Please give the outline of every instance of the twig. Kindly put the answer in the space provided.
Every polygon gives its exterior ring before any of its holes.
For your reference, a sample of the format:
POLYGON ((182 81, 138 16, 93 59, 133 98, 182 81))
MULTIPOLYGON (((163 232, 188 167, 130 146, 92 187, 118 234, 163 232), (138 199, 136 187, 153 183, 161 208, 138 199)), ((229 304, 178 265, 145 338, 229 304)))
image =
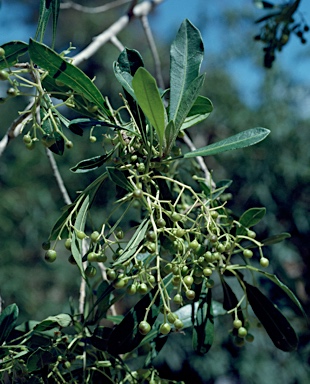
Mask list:
POLYGON ((158 52, 154 38, 148 21, 148 17, 146 15, 142 15, 141 18, 142 25, 144 29, 148 43, 150 47, 154 61, 155 66, 156 78, 158 82, 159 87, 163 89, 165 88, 161 69, 161 64, 158 52))
POLYGON ((127 3, 131 1, 132 0, 116 0, 105 5, 94 7, 87 7, 70 1, 63 3, 60 4, 60 8, 63 9, 70 9, 70 8, 81 12, 88 13, 101 13, 117 7, 127 3))
POLYGON ((112 44, 116 46, 120 51, 123 51, 125 47, 123 45, 120 41, 116 36, 112 36, 110 40, 112 44))
MULTIPOLYGON (((206 180, 206 183, 207 185, 212 187, 213 188, 217 187, 216 186, 212 178, 211 174, 206 165, 203 158, 204 157, 198 156, 196 158, 199 165, 201 169, 204 173, 204 176, 206 180)), ((196 150, 196 148, 195 146, 187 134, 185 132, 185 137, 184 135, 183 139, 185 143, 189 148, 192 151, 196 150)))
POLYGON ((64 201, 67 205, 71 204, 72 202, 70 198, 61 176, 56 162, 53 154, 50 150, 46 149, 46 153, 51 165, 52 170, 57 182, 59 188, 62 194, 64 201))
POLYGON ((154 7, 163 2, 165 0, 157 0, 149 1, 151 0, 146 0, 141 3, 135 6, 132 11, 132 15, 125 15, 121 17, 106 30, 96 37, 93 40, 87 47, 74 57, 72 63, 75 65, 77 65, 83 61, 86 60, 93 55, 105 44, 110 41, 112 37, 118 35, 128 24, 133 17, 137 18, 148 15, 152 11, 154 7))
POLYGON ((0 142, 0 156, 1 156, 8 144, 10 140, 16 138, 20 133, 22 129, 32 117, 32 113, 31 109, 33 105, 34 101, 33 99, 26 107, 23 112, 19 117, 14 120, 8 129, 7 132, 0 142))

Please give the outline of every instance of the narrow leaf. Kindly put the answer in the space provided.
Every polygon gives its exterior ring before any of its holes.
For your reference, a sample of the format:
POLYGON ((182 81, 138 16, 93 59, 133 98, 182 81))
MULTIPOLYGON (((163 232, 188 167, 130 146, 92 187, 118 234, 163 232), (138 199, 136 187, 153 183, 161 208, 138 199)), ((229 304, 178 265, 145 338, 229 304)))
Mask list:
POLYGON ((218 198, 232 183, 232 180, 221 180, 216 184, 216 188, 213 190, 203 183, 199 183, 203 192, 207 198, 211 198, 214 200, 218 198))
POLYGON ((193 331, 193 348, 198 354, 203 355, 207 353, 211 347, 213 342, 214 336, 214 318, 212 308, 212 290, 208 288, 207 293, 203 293, 200 295, 198 308, 196 313, 194 326, 193 331))
POLYGON ((19 310, 16 304, 15 303, 6 307, 2 312, 0 316, 0 346, 6 341, 11 332, 14 328, 19 314, 19 310))
POLYGON ((249 209, 243 213, 239 220, 239 222, 241 225, 241 227, 238 227, 236 231, 236 235, 246 235, 247 231, 247 228, 249 228, 255 225, 260 222, 265 215, 266 213, 266 208, 251 208, 249 209))
POLYGON ((92 171, 100 167, 107 162, 112 155, 114 151, 115 150, 110 150, 107 154, 99 156, 94 157, 89 159, 86 159, 81 161, 73 167, 69 169, 72 170, 70 171, 77 173, 83 173, 87 172, 92 171))
POLYGON ((261 241, 262 244, 266 246, 267 245, 272 245, 281 242, 287 238, 289 238, 292 236, 288 233, 282 233, 280 234, 274 235, 267 238, 261 241))
MULTIPOLYGON (((199 31, 187 18, 182 24, 173 43, 172 42, 170 53, 170 97, 169 120, 174 120, 175 122, 184 120, 186 116, 179 117, 183 102, 184 94, 187 90, 192 82, 198 77, 204 53, 203 42, 199 31)), ((181 128, 177 125, 176 123, 177 128, 181 128)))
POLYGON ((90 128, 96 126, 106 127, 113 128, 121 129, 121 127, 111 123, 105 121, 101 121, 96 119, 90 118, 78 118, 80 119, 75 119, 70 122, 68 126, 71 131, 76 134, 80 136, 83 136, 83 129, 90 128))
POLYGON ((262 274, 273 282, 283 290, 297 307, 298 307, 305 318, 308 322, 308 318, 305 311, 302 306, 300 302, 293 292, 284 284, 280 281, 276 275, 272 274, 269 273, 259 269, 256 271, 262 274))
POLYGON ((5 58, 0 57, 0 70, 15 65, 18 61, 19 56, 20 56, 26 53, 28 49, 28 44, 25 43, 21 41, 11 41, 0 46, 5 50, 5 58))
POLYGON ((250 304, 255 314, 264 327, 270 338, 276 347, 282 351, 289 352, 297 349, 298 343, 298 339, 294 330, 288 321, 284 316, 264 294, 256 287, 244 282, 246 287, 247 296, 250 304))
POLYGON ((91 102, 98 106, 98 108, 108 116, 111 114, 104 105, 105 102, 102 95, 96 86, 86 74, 78 68, 62 58, 61 56, 45 45, 30 39, 29 48, 29 53, 32 61, 49 72, 49 74, 53 79, 58 80, 76 92, 84 97, 91 102))
POLYGON ((211 102, 208 98, 199 95, 194 104, 190 110, 181 127, 182 130, 186 129, 199 123, 206 119, 209 116, 213 109, 213 106, 211 102))
POLYGON ((114 167, 106 167, 110 180, 114 182, 117 186, 119 186, 124 189, 130 192, 133 191, 134 187, 133 186, 128 180, 124 173, 118 169, 114 167))
POLYGON ((165 133, 165 127, 167 119, 165 109, 157 86, 156 81, 152 75, 148 71, 141 66, 136 72, 134 76, 132 81, 132 85, 137 101, 143 112, 150 122, 155 129, 159 142, 161 149, 162 149, 164 145, 165 133))
POLYGON ((196 150, 185 154, 183 158, 189 158, 199 156, 208 156, 218 154, 227 151, 242 148, 253 145, 265 139, 270 132, 268 129, 258 127, 256 128, 250 129, 242 132, 227 139, 222 140, 218 142, 196 150))
POLYGON ((123 252, 120 258, 118 258, 116 262, 115 261, 113 265, 115 266, 119 265, 123 263, 136 253, 137 250, 141 242, 145 240, 145 234, 148 228, 149 224, 149 221, 146 217, 140 224, 131 238, 123 252))

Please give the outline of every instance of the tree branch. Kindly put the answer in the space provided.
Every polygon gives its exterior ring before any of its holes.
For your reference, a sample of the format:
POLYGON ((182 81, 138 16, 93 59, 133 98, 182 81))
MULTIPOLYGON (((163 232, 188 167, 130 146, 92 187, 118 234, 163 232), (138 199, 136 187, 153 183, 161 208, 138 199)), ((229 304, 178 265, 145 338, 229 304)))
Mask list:
POLYGON ((131 1, 132 0, 117 0, 101 6, 93 7, 91 7, 83 6, 74 2, 70 1, 66 2, 60 4, 60 8, 63 9, 73 9, 81 12, 94 14, 95 13, 101 13, 117 7, 127 3, 131 1))
POLYGON ((73 58, 72 62, 75 66, 86 60, 93 55, 105 44, 110 41, 112 37, 118 35, 129 23, 133 16, 137 18, 148 15, 153 9, 154 7, 163 2, 163 0, 157 0, 149 1, 151 0, 146 0, 141 3, 135 6, 132 11, 132 15, 125 15, 121 17, 106 30, 99 35, 95 37, 91 43, 83 50, 75 56, 73 58))

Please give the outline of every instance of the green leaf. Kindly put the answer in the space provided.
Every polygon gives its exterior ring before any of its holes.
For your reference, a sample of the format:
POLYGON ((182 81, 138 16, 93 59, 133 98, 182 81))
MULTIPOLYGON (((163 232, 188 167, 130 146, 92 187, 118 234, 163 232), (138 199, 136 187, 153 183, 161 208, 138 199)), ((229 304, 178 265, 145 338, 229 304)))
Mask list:
POLYGON ((88 128, 90 128, 96 126, 106 127, 118 129, 122 129, 123 128, 119 126, 111 123, 91 118, 79 118, 77 119, 71 120, 71 121, 68 126, 69 129, 74 133, 80 136, 83 136, 83 129, 88 128))
POLYGON ((242 225, 236 229, 236 235, 246 235, 247 231, 247 228, 249 228, 255 225, 261 221, 265 215, 266 213, 266 208, 251 208, 249 209, 243 213, 238 222, 242 225))
POLYGON ((203 355, 207 353, 211 347, 213 342, 214 336, 214 318, 212 308, 212 290, 208 288, 207 293, 201 293, 199 300, 199 303, 195 319, 193 331, 193 348, 198 354, 203 355))
POLYGON ((11 332, 14 328, 19 314, 19 310, 16 304, 14 303, 5 308, 0 315, 0 346, 6 341, 11 332))
POLYGON ((216 184, 216 188, 212 190, 205 184, 200 182, 199 184, 200 184, 202 190, 206 197, 214 200, 218 198, 232 183, 232 180, 221 180, 216 184))
POLYGON ((49 236, 49 241, 51 241, 55 240, 60 236, 62 235, 62 231, 67 220, 71 212, 75 205, 76 204, 71 204, 64 207, 63 208, 63 212, 59 218, 54 225, 49 236))
POLYGON ((138 347, 145 336, 140 333, 138 329, 139 323, 145 319, 146 309, 150 307, 146 320, 152 327, 160 311, 160 296, 158 293, 158 287, 156 286, 139 301, 126 315, 119 325, 114 328, 108 342, 108 352, 114 355, 123 354, 129 352, 138 347))
POLYGON ((158 137, 160 148, 163 149, 165 137, 165 127, 167 119, 166 113, 155 79, 147 70, 142 67, 140 67, 136 72, 133 78, 132 83, 136 99, 144 114, 148 119, 154 128, 158 137))
MULTIPOLYGON (((85 275, 83 267, 82 258, 82 240, 77 237, 76 235, 76 231, 73 231, 72 236, 71 250, 72 252, 73 257, 75 260, 83 278, 85 278, 85 275)), ((79 210, 75 221, 74 226, 76 230, 84 232, 85 225, 88 211, 90 202, 90 196, 87 194, 84 199, 82 204, 79 210)))
POLYGON ((61 56, 45 45, 30 39, 29 50, 30 57, 32 61, 47 71, 52 78, 61 82, 91 102, 98 106, 98 108, 108 116, 111 115, 109 111, 104 105, 105 102, 102 95, 98 89, 88 76, 81 70, 62 58, 61 56))
POLYGON ((175 129, 175 125, 173 120, 171 120, 167 125, 165 131, 166 146, 165 151, 165 155, 167 155, 170 153, 171 149, 175 142, 176 138, 175 134, 176 130, 175 129))
POLYGON ((199 123, 206 119, 210 114, 212 112, 213 108, 212 102, 207 98, 199 95, 194 104, 190 110, 181 127, 182 130, 186 129, 199 123))
POLYGON ((271 340, 277 348, 285 352, 289 352, 297 349, 298 343, 298 339, 294 330, 286 318, 274 304, 256 287, 244 282, 246 289, 248 300, 255 314, 264 327, 271 340))
POLYGON ((56 34, 57 24, 60 7, 60 1, 58 0, 41 0, 40 4, 39 19, 35 36, 37 40, 39 38, 42 43, 44 36, 49 19, 51 14, 53 14, 53 18, 52 20, 53 24, 52 26, 53 30, 52 41, 52 46, 54 46, 56 34))
MULTIPOLYGON (((199 76, 200 67, 203 59, 204 48, 200 32, 187 18, 182 24, 173 43, 172 42, 170 53, 170 95, 169 120, 174 120, 175 122, 176 129, 179 129, 191 108, 190 107, 184 117, 184 95, 191 85, 194 80, 199 76)), ((192 105, 196 98, 198 97, 192 99, 192 105)))
POLYGON ((284 284, 280 281, 276 275, 272 274, 269 273, 259 269, 256 271, 262 274, 273 282, 283 290, 297 307, 298 307, 305 318, 308 322, 308 318, 300 302, 293 292, 284 284))
POLYGON ((268 129, 259 127, 250 129, 213 144, 203 147, 191 152, 187 153, 182 157, 189 158, 199 156, 206 156, 215 155, 227 151, 242 148, 253 145, 265 139, 270 132, 268 129))
POLYGON ((287 238, 289 238, 292 236, 288 233, 284 233, 286 232, 279 234, 271 236, 261 241, 262 244, 266 246, 268 245, 272 245, 281 242, 287 238))
POLYGON ((106 167, 110 180, 114 182, 117 185, 126 190, 130 192, 134 190, 134 188, 133 186, 128 180, 124 173, 118 169, 114 167, 106 167))
POLYGON ((117 62, 115 62, 113 67, 115 75, 117 79, 126 91, 135 99, 135 95, 134 91, 132 87, 132 79, 139 67, 145 67, 141 56, 138 51, 125 48, 121 53, 118 58, 117 62))
POLYGON ((21 41, 11 41, 0 46, 5 50, 5 58, 0 57, 0 70, 1 70, 8 67, 14 66, 18 61, 19 56, 20 56, 26 53, 28 49, 28 44, 25 43, 21 41))
POLYGON ((79 173, 83 173, 87 172, 92 171, 100 167, 107 162, 112 155, 114 151, 114 149, 113 149, 104 155, 98 156, 88 159, 83 160, 70 169, 72 172, 79 173))
MULTIPOLYGON (((232 309, 237 307, 239 301, 236 296, 229 284, 224 280, 223 276, 221 276, 221 281, 223 292, 223 308, 228 311, 232 309)), ((242 311, 239 306, 237 311, 238 315, 238 317, 243 323, 244 317, 242 311)), ((232 315, 234 319, 235 314, 233 312, 232 315)))
POLYGON ((34 331, 40 332, 50 330, 54 328, 58 327, 62 328, 67 327, 72 323, 72 319, 70 315, 66 314, 58 314, 60 315, 53 316, 49 316, 34 327, 34 331))
POLYGON ((34 372, 40 370, 46 366, 51 364, 52 363, 56 362, 57 358, 57 354, 55 350, 53 349, 52 348, 52 352, 48 349, 44 349, 40 347, 38 349, 29 356, 27 363, 27 369, 29 373, 34 372))
POLYGON ((131 238, 123 252, 120 258, 119 258, 112 264, 115 266, 119 265, 123 263, 136 253, 137 250, 141 242, 145 240, 145 234, 148 228, 149 224, 149 219, 146 217, 140 224, 131 238))

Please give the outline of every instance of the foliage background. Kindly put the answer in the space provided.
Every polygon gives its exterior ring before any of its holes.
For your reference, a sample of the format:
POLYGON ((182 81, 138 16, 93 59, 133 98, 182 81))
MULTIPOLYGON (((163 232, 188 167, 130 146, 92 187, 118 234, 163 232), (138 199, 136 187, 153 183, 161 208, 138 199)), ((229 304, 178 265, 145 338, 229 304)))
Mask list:
MULTIPOLYGON (((263 223, 257 229, 261 238, 283 231, 292 233, 291 239, 269 249, 270 272, 274 272, 295 292, 309 315, 310 269, 308 240, 310 233, 309 207, 310 203, 310 153, 308 147, 310 141, 309 118, 309 84, 286 69, 278 55, 273 70, 262 69, 262 49, 253 39, 258 27, 253 22, 258 14, 253 6, 240 9, 225 2, 218 9, 218 18, 204 2, 198 1, 197 14, 191 8, 192 20, 206 37, 209 31, 221 29, 223 38, 209 45, 205 38, 206 61, 205 68, 207 75, 204 92, 214 103, 214 111, 206 122, 191 132, 192 140, 201 146, 255 126, 262 126, 271 129, 271 136, 257 146, 207 159, 207 164, 214 172, 215 181, 228 178, 234 180, 231 190, 234 199, 229 204, 237 214, 252 206, 267 206, 267 214, 263 223), (236 80, 248 76, 249 82, 236 80)), ((0 259, 0 294, 6 305, 16 302, 21 311, 21 320, 32 318, 40 320, 49 315, 68 311, 70 303, 67 297, 72 296, 74 305, 78 294, 79 278, 77 270, 68 264, 65 249, 58 250, 63 255, 52 265, 45 264, 40 244, 46 239, 63 203, 42 146, 32 151, 25 150, 21 138, 16 138, 8 147, 1 159, 0 168, 0 259)), ((276 350, 261 330, 255 331, 256 341, 242 350, 233 346, 227 333, 227 322, 223 319, 218 320, 216 343, 205 357, 187 356, 184 351, 189 340, 183 335, 172 336, 158 358, 158 366, 180 380, 189 377, 197 383, 264 383, 268 382, 279 383, 306 383, 309 377, 310 347, 308 342, 310 334, 308 326, 296 308, 292 307, 279 291, 265 281, 263 285, 267 293, 285 312, 300 334, 300 350, 289 355, 276 350)), ((78 50, 86 46, 94 36, 103 31, 127 9, 126 5, 103 14, 88 15, 72 10, 63 10, 60 15, 56 51, 67 48, 70 40, 78 50)), ((102 92, 110 98, 113 105, 117 105, 120 88, 112 74, 112 64, 120 52, 108 43, 86 63, 80 66, 91 77, 96 76, 96 84, 102 92)), ((96 174, 77 175, 67 172, 69 168, 82 159, 98 153, 100 143, 90 144, 81 138, 77 143, 75 136, 75 149, 57 160, 71 197, 85 186, 96 174)), ((162 64, 164 77, 168 75, 169 45, 178 27, 173 20, 173 15, 162 16, 159 6, 151 20, 158 37, 157 42, 162 64), (169 24, 164 36, 161 30, 163 19, 169 24)), ((140 50, 148 69, 155 68, 139 20, 133 20, 128 28, 118 36, 121 42, 126 46, 140 50)), ((34 33, 38 10, 34 1, 10 1, 11 13, 20 8, 24 10, 23 26, 26 34, 24 40, 34 33)), ((11 122, 16 116, 16 111, 25 108, 26 100, 13 100, 1 107, 0 138, 4 135, 11 122)), ((104 192, 98 202, 97 211, 103 216, 113 194, 113 190, 104 192)), ((88 6, 103 5, 104 1, 79 1, 88 6)), ((302 58, 291 57, 292 68, 295 60, 307 60, 307 46, 302 58)), ((4 84, 0 84, 0 96, 6 94, 4 84)))

